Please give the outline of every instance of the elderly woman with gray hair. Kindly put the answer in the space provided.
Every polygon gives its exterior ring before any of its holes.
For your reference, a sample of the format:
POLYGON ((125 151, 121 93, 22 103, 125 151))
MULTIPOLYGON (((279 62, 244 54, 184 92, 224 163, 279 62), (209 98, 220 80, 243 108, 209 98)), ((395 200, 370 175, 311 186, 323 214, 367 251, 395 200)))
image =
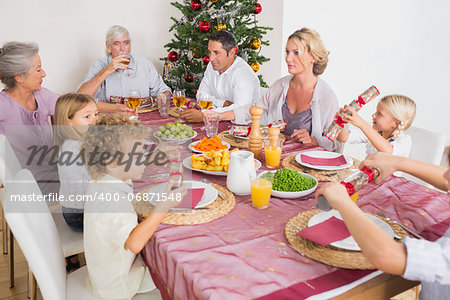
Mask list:
POLYGON ((322 146, 329 150, 334 150, 336 145, 322 135, 334 119, 334 115, 339 109, 336 95, 326 82, 319 77, 327 67, 329 53, 325 48, 319 34, 314 30, 307 28, 303 28, 290 35, 286 44, 285 60, 290 74, 276 81, 259 101, 259 104, 267 114, 269 123, 283 119, 288 124, 284 133, 299 142, 322 146))
MULTIPOLYGON (((54 115, 56 102, 59 95, 41 86, 46 75, 38 51, 38 45, 34 43, 8 42, 0 50, 0 80, 6 86, 0 93, 0 133, 6 136, 11 144, 15 153, 23 167, 31 171, 38 182, 43 193, 58 191, 59 187, 55 184, 58 180, 55 164, 49 164, 51 155, 44 155, 44 160, 38 161, 43 152, 33 153, 32 149, 41 150, 52 146, 52 131, 49 122, 49 117, 54 115)), ((119 106, 105 103, 98 104, 99 111, 133 113, 133 110, 123 105, 119 106)))
POLYGON ((127 97, 128 90, 139 90, 141 98, 146 98, 150 96, 155 96, 159 93, 163 92, 171 95, 169 87, 165 84, 152 63, 145 58, 131 54, 131 39, 128 31, 124 26, 114 25, 107 31, 105 44, 106 48, 106 56, 97 60, 91 65, 87 75, 78 88, 78 92, 88 94, 93 96, 100 101, 110 101, 115 102, 122 97, 127 97))

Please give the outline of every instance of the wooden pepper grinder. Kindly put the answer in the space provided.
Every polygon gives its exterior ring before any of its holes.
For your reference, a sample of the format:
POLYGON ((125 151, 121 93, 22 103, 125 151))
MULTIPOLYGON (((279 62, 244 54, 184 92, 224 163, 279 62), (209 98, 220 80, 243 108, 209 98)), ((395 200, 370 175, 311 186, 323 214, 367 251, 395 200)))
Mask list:
POLYGON ((270 146, 274 148, 278 147, 278 143, 280 131, 280 129, 276 127, 270 127, 268 130, 269 142, 270 146))
POLYGON ((264 112, 262 108, 258 106, 251 106, 249 110, 250 114, 251 114, 252 124, 251 130, 249 136, 249 149, 253 154, 254 152, 254 157, 260 161, 262 161, 262 137, 260 129, 260 119, 263 113, 264 112))

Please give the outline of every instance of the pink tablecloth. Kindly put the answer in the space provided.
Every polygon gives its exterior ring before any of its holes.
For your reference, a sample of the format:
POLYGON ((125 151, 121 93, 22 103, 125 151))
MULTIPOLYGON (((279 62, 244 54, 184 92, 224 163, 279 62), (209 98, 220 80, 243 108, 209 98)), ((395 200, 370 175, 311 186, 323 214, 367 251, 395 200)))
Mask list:
MULTIPOLYGON (((262 210, 254 209, 250 204, 249 197, 236 197, 236 208, 227 215, 210 223, 191 226, 180 226, 160 225, 151 240, 142 251, 142 256, 160 285, 164 298, 181 299, 246 299, 267 296, 271 299, 285 299, 286 295, 294 295, 299 300, 346 284, 360 278, 369 272, 337 269, 309 259, 291 248, 284 235, 285 223, 300 212, 311 209, 316 205, 312 194, 300 200, 284 200, 272 198, 268 209, 262 210)), ((371 185, 360 191, 360 205, 369 211, 383 209, 385 213, 395 219, 414 221, 414 228, 419 231, 433 226, 450 218, 446 195, 396 177, 391 177, 378 187, 371 185), (428 203, 426 210, 416 208, 423 203, 428 203)), ((304 145, 288 140, 283 150, 283 157, 295 152, 315 148, 310 145, 304 145)), ((142 182, 135 185, 138 191, 152 182, 161 180, 164 174, 148 171, 142 182)), ((155 125, 175 120, 172 118, 161 119, 157 113, 151 113, 141 117, 146 125, 155 125)), ((225 186, 226 177, 209 175, 193 172, 191 176, 195 179, 206 177, 212 181, 225 186)), ((230 126, 227 121, 221 124, 221 131, 230 126)), ((200 128, 200 123, 193 128, 200 128)))

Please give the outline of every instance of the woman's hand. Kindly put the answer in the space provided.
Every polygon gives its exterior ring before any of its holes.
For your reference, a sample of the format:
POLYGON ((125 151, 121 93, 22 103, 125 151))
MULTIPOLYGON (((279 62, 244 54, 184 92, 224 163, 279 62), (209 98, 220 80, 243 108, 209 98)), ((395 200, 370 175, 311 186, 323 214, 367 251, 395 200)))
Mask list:
POLYGON ((295 140, 304 144, 309 144, 318 145, 317 141, 316 139, 311 137, 309 133, 306 129, 295 129, 293 133, 290 137, 295 140))
POLYGON ((341 114, 343 120, 359 128, 364 125, 365 121, 362 119, 354 108, 347 105, 345 105, 343 109, 340 110, 341 114))
POLYGON ((339 210, 343 203, 344 203, 348 201, 352 201, 348 195, 346 188, 341 184, 337 182, 329 182, 320 187, 316 192, 315 199, 316 197, 316 201, 320 195, 323 195, 328 201, 330 205, 334 208, 339 210))

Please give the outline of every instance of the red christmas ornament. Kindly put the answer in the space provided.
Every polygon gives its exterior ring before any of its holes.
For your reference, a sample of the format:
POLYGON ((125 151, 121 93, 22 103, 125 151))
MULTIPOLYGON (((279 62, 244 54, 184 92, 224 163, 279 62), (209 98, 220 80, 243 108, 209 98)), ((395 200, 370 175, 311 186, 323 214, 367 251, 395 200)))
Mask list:
POLYGON ((186 74, 184 77, 186 81, 186 82, 191 83, 194 81, 194 75, 190 74, 186 74))
POLYGON ((204 56, 203 58, 203 62, 206 66, 210 61, 210 60, 209 56, 204 56))
POLYGON ((172 51, 168 54, 168 58, 170 62, 176 62, 178 60, 179 56, 177 52, 173 51, 172 51))
POLYGON ((210 28, 210 26, 209 22, 205 21, 201 21, 203 22, 200 22, 199 26, 199 30, 204 33, 208 32, 210 28))
POLYGON ((236 46, 236 55, 238 53, 239 49, 237 45, 236 46))
POLYGON ((195 11, 199 10, 200 8, 201 10, 202 4, 199 0, 192 0, 190 4, 191 8, 195 11))
POLYGON ((254 10, 254 14, 258 14, 261 13, 262 9, 262 7, 260 3, 256 2, 255 5, 256 9, 254 10))

